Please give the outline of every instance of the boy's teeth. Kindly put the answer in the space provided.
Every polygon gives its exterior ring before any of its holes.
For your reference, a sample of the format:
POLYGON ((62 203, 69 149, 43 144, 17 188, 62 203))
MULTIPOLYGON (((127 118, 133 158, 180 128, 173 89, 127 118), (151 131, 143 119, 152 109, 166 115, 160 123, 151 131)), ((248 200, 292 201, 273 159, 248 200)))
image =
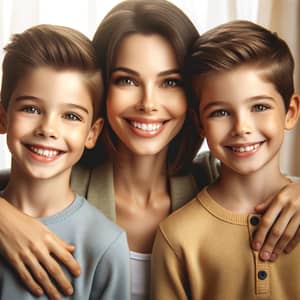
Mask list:
POLYGON ((252 151, 258 148, 260 144, 258 143, 256 144, 243 147, 231 147, 233 151, 243 153, 243 152, 247 152, 252 151))
POLYGON ((59 151, 54 150, 50 150, 38 148, 32 146, 31 145, 30 150, 36 153, 41 156, 49 157, 53 157, 59 154, 59 151))
POLYGON ((162 125, 162 123, 140 123, 135 121, 131 121, 131 124, 136 128, 147 131, 151 131, 158 130, 162 125))

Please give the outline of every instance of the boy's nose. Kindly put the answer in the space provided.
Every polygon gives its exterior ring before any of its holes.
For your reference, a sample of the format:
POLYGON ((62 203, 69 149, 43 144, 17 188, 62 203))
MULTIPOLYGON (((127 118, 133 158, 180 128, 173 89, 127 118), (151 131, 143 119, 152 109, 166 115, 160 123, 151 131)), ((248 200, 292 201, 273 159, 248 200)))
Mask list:
POLYGON ((232 129, 232 136, 242 136, 246 134, 250 134, 252 131, 250 121, 244 118, 237 118, 235 121, 234 125, 232 129))
POLYGON ((58 131, 55 126, 55 122, 48 120, 43 120, 40 124, 35 130, 35 135, 43 137, 52 138, 56 139, 57 137, 58 139, 58 131))

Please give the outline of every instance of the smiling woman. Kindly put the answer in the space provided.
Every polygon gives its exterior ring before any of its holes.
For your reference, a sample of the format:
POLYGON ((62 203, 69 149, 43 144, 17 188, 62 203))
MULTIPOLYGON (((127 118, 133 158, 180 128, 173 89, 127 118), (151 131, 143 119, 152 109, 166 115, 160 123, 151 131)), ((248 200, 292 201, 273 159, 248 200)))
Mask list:
POLYGON ((177 134, 184 123, 187 107, 182 77, 171 46, 166 39, 157 34, 146 35, 136 34, 128 37, 121 42, 113 68, 107 95, 107 117, 110 125, 113 130, 118 136, 123 145, 118 145, 118 152, 124 154, 128 149, 133 152, 142 155, 150 155, 162 150, 177 134))

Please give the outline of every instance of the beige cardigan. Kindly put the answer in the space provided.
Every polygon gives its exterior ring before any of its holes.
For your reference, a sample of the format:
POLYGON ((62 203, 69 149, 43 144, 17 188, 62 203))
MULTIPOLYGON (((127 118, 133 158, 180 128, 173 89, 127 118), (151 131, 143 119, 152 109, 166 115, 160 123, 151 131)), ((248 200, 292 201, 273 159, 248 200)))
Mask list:
MULTIPOLYGON (((89 202, 95 206, 114 222, 116 218, 113 179, 113 169, 111 160, 101 164, 92 169, 79 166, 75 166, 72 171, 71 184, 73 190, 87 198, 89 202)), ((174 211, 184 205, 188 201, 192 199, 202 187, 214 180, 218 175, 218 164, 215 159, 210 156, 209 152, 206 152, 196 157, 192 172, 191 173, 183 176, 170 177, 169 179, 171 196, 171 210, 174 211)))

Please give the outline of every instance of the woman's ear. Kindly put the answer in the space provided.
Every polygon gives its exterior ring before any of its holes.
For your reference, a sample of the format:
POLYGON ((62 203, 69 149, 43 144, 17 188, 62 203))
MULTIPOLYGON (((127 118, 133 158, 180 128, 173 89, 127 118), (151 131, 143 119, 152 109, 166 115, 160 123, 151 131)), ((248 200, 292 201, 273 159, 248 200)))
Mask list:
POLYGON ((285 128, 286 130, 290 130, 294 128, 294 127, 297 123, 299 117, 300 111, 300 96, 295 94, 291 97, 291 100, 286 114, 285 123, 285 128))
POLYGON ((102 131, 103 125, 104 125, 104 121, 103 118, 98 118, 92 125, 90 129, 86 140, 85 147, 88 149, 92 149, 95 145, 99 136, 102 131))
POLYGON ((5 134, 7 130, 7 120, 6 111, 3 106, 1 102, 0 104, 0 134, 5 134))

